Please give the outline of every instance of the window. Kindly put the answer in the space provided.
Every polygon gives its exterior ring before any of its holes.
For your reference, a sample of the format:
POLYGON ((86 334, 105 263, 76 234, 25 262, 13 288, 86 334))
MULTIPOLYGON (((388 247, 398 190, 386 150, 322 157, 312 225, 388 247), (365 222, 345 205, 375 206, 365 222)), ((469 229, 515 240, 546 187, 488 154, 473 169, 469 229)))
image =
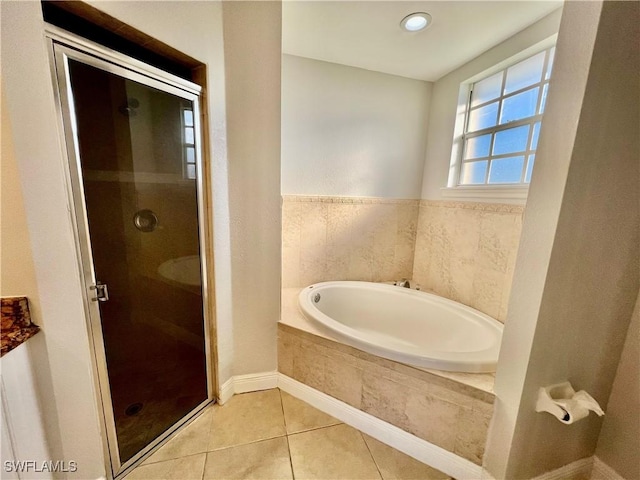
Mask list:
POLYGON ((183 107, 182 111, 183 133, 184 177, 188 179, 196 179, 196 165, 195 142, 195 134, 194 113, 191 108, 183 107))
POLYGON ((457 183, 461 186, 496 185, 525 185, 530 182, 541 123, 545 105, 552 68, 555 47, 551 47, 472 84, 466 111, 465 124, 462 140, 462 155, 457 183))

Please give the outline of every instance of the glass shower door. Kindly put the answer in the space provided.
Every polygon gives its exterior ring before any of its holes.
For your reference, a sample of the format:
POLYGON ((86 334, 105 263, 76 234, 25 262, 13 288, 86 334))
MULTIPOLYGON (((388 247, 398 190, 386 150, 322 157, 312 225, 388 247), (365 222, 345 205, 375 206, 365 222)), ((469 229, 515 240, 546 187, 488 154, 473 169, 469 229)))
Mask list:
POLYGON ((99 360, 102 352, 106 370, 102 375, 102 395, 109 394, 104 407, 114 426, 110 445, 117 444, 116 470, 161 437, 177 423, 211 398, 208 378, 207 339, 201 253, 204 235, 201 223, 202 206, 198 147, 198 98, 194 94, 62 47, 56 47, 56 64, 60 84, 62 74, 66 87, 61 94, 68 107, 65 131, 75 153, 74 199, 80 240, 86 238, 82 258, 89 290, 89 305, 94 333, 96 356, 99 360))

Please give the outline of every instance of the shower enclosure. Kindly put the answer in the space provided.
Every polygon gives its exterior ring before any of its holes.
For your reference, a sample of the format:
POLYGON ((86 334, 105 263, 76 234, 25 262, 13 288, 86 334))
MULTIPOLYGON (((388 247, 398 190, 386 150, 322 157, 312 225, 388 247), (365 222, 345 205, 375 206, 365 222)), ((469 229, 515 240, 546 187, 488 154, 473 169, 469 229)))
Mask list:
POLYGON ((59 38, 51 39, 51 52, 69 164, 68 171, 80 262, 86 292, 85 305, 88 314, 99 382, 112 474, 116 476, 153 448, 212 400, 212 378, 207 308, 204 213, 199 115, 199 86, 83 40, 76 43, 59 38))

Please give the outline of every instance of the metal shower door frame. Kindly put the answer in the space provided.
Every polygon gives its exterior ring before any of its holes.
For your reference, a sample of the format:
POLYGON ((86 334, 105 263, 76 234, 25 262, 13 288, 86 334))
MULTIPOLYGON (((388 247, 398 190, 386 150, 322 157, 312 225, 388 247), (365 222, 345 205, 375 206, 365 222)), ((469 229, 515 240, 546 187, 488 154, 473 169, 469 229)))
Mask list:
POLYGON ((97 396, 98 410, 102 417, 102 433, 104 450, 107 461, 107 474, 112 478, 121 477, 163 444, 168 438, 201 412, 203 408, 214 400, 214 373, 208 286, 207 228, 202 155, 202 137, 200 115, 200 86, 52 26, 48 25, 46 31, 60 132, 66 161, 64 170, 76 245, 79 273, 83 289, 83 301, 93 361, 93 373, 97 396), (78 131, 69 72, 69 59, 75 60, 118 76, 193 102, 196 160, 197 209, 201 268, 207 387, 207 399, 130 459, 123 463, 120 458, 102 328, 102 321, 97 301, 92 301, 97 281, 95 273, 84 191, 78 140, 78 131))

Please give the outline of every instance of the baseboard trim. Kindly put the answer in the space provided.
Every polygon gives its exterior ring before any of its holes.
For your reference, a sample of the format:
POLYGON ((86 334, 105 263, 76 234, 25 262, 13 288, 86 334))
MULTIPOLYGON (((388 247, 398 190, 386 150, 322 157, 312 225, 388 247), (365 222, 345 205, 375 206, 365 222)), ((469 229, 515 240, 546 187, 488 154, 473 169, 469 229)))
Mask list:
MULTIPOLYGON (((224 404, 235 394, 271 389, 277 387, 322 411, 398 450, 455 478, 468 480, 481 479, 493 479, 490 473, 474 463, 415 436, 399 428, 293 379, 276 371, 234 376, 224 382, 220 389, 219 403, 224 404)), ((596 456, 579 460, 536 477, 532 480, 563 480, 577 476, 594 480, 625 480, 622 476, 596 456)))
POLYGON ((591 475, 593 464, 593 457, 588 457, 573 462, 557 469, 545 473, 532 479, 535 480, 565 480, 579 476, 583 478, 587 478, 591 475))
POLYGON ((611 467, 597 457, 597 456, 593 456, 593 467, 591 475, 591 480, 625 480, 622 476, 611 467))
POLYGON ((271 372, 265 372, 257 374, 234 376, 234 393, 238 394, 243 393, 271 389, 276 388, 278 385, 279 374, 276 370, 271 372))
POLYGON ((255 374, 239 375, 232 377, 222 384, 218 400, 220 404, 224 404, 235 394, 271 389, 278 387, 278 381, 279 373, 275 371, 265 372, 255 374))
POLYGON ((264 373, 234 376, 223 383, 220 390, 219 403, 224 404, 235 394, 269 389, 278 387, 284 391, 304 401, 322 411, 398 450, 453 477, 467 480, 480 479, 482 475, 482 468, 474 463, 431 443, 421 439, 401 429, 280 373, 276 372, 262 372, 264 373))
POLYGON ((401 429, 321 392, 280 373, 277 386, 282 390, 302 400, 320 410, 396 449, 455 478, 468 480, 481 478, 482 468, 474 463, 431 443, 421 439, 401 429))

